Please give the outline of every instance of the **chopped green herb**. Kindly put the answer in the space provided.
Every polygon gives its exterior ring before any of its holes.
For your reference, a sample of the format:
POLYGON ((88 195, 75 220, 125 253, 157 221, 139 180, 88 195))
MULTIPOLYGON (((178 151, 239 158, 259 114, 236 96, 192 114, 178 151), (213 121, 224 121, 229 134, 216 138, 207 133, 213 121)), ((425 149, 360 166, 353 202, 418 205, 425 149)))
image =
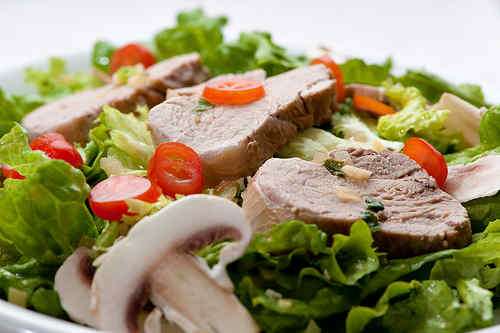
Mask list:
POLYGON ((366 205, 368 210, 375 213, 381 211, 385 210, 383 209, 385 208, 383 203, 371 197, 367 197, 365 200, 366 205))
POLYGON ((196 112, 203 112, 208 110, 214 107, 215 106, 206 100, 202 98, 200 98, 197 107, 193 110, 196 112))
POLYGON ((323 162, 323 166, 333 175, 341 177, 344 177, 344 173, 341 169, 344 165, 345 164, 341 161, 339 161, 332 159, 328 159, 323 162))
POLYGON ((372 232, 376 232, 380 230, 380 226, 379 224, 377 215, 372 211, 368 210, 362 212, 361 217, 362 220, 367 223, 367 224, 370 228, 372 232))

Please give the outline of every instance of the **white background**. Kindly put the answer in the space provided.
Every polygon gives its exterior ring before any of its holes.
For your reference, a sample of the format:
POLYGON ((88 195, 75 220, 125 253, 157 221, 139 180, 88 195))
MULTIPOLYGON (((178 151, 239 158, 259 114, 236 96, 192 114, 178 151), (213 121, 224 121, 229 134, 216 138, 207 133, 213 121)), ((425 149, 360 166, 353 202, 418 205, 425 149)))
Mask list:
POLYGON ((303 45, 307 47, 321 43, 330 45, 337 49, 373 59, 382 59, 390 54, 401 66, 424 67, 458 82, 468 81, 482 84, 489 99, 500 103, 500 0, 420 0, 416 1, 360 0, 327 1, 311 0, 264 1, 260 0, 242 1, 231 0, 191 1, 169 1, 87 0, 83 1, 57 0, 0 0, 0 72, 11 68, 25 65, 37 59, 89 50, 95 38, 104 38, 120 42, 149 39, 158 30, 173 23, 175 14, 179 9, 201 5, 210 13, 225 13, 231 18, 227 33, 234 37, 239 31, 256 29, 269 30, 279 42, 292 46, 303 45))

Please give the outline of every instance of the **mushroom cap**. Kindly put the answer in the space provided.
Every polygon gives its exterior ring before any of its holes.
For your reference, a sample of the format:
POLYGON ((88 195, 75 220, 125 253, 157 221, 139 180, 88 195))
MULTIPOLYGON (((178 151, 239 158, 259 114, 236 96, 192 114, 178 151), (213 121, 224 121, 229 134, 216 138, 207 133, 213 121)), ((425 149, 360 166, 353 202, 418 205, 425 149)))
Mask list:
POLYGON ((93 270, 90 255, 90 250, 81 246, 70 256, 66 260, 56 273, 55 280, 54 289, 58 292, 62 306, 71 319, 79 323, 94 326, 95 322, 93 313, 90 311, 91 295, 91 286, 93 270))
MULTIPOLYGON (((167 206, 154 215, 144 218, 131 229, 127 237, 114 245, 100 260, 101 264, 96 271, 92 285, 92 297, 91 308, 96 317, 96 328, 116 332, 137 332, 136 321, 133 317, 142 306, 150 287, 149 279, 159 267, 164 271, 167 265, 173 273, 178 268, 167 263, 169 255, 194 258, 191 254, 198 249, 216 239, 232 239, 236 241, 229 244, 221 251, 219 263, 211 270, 201 269, 202 273, 209 276, 216 286, 226 292, 232 292, 232 284, 226 273, 225 266, 240 257, 244 252, 251 238, 251 227, 245 220, 241 208, 229 200, 209 195, 192 195, 183 198, 167 206)), ((247 320, 253 321, 249 314, 247 320)), ((237 302, 235 306, 243 306, 237 302)))

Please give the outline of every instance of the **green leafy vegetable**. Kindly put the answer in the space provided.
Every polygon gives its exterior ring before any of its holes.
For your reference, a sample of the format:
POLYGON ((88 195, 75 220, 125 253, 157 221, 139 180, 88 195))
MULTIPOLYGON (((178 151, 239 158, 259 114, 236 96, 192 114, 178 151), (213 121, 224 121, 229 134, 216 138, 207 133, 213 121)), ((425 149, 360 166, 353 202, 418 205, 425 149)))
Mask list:
POLYGON ((381 85, 386 80, 391 77, 392 61, 389 57, 382 65, 374 64, 367 64, 364 60, 356 58, 352 58, 340 65, 344 79, 345 84, 356 83, 366 84, 376 86, 381 85))
POLYGON ((458 150, 464 147, 463 138, 460 133, 452 132, 444 126, 450 112, 449 110, 435 109, 427 106, 427 102, 419 90, 413 87, 406 88, 398 84, 388 84, 386 87, 386 95, 392 103, 402 110, 394 114, 380 117, 377 126, 377 132, 383 137, 390 140, 400 141, 404 141, 412 136, 417 136, 426 140, 430 143, 437 149, 442 152, 458 150))
POLYGON ((402 76, 398 78, 398 82, 402 83, 405 87, 415 87, 422 92, 423 96, 433 103, 437 102, 443 93, 447 92, 455 95, 478 107, 485 105, 485 101, 483 93, 480 87, 476 85, 470 84, 455 85, 434 74, 424 71, 409 70, 402 76))
POLYGON ((493 196, 480 198, 472 200, 463 204, 467 211, 471 221, 471 225, 474 232, 480 232, 484 230, 490 222, 495 220, 500 219, 500 193, 493 196))
POLYGON ((91 61, 93 66, 99 70, 103 71, 105 73, 110 73, 110 68, 111 58, 115 50, 114 45, 106 41, 96 41, 93 48, 92 52, 91 61))
POLYGON ((95 76, 82 72, 72 73, 67 73, 66 64, 64 60, 60 58, 50 58, 49 63, 49 67, 46 71, 30 67, 25 70, 25 81, 29 84, 34 85, 37 90, 39 95, 47 101, 53 100, 83 90, 99 86, 102 84, 95 76))
POLYGON ((36 108, 42 105, 43 102, 35 98, 27 96, 15 96, 17 95, 8 96, 0 87, 0 137, 9 132, 16 122, 20 122, 26 115, 36 108))
POLYGON ((145 175, 150 157, 152 156, 154 149, 153 141, 146 124, 147 112, 147 108, 139 108, 135 114, 125 114, 111 107, 105 106, 99 117, 99 125, 90 131, 90 135, 91 141, 84 150, 88 153, 91 158, 85 161, 87 168, 83 168, 86 172, 87 177, 101 177, 101 172, 99 168, 105 171, 107 175, 121 175, 126 174, 145 175))
POLYGON ((326 159, 323 163, 323 165, 331 174, 335 176, 344 177, 345 175, 343 171, 341 170, 344 165, 343 161, 339 161, 332 159, 326 159))
POLYGON ((443 281, 413 281, 409 282, 394 282, 387 289, 374 308, 362 306, 354 307, 349 313, 346 323, 347 333, 355 333, 379 331, 390 332, 427 332, 431 333, 440 332, 461 332, 472 329, 485 327, 492 324, 493 316, 491 297, 492 293, 478 286, 476 281, 461 281, 458 290, 458 295, 443 281))
POLYGON ((89 188, 81 171, 60 160, 49 160, 39 153, 31 151, 28 145, 27 137, 19 126, 15 126, 12 131, 1 139, 0 164, 8 164, 14 167, 27 178, 23 180, 7 179, 0 191, 0 236, 15 246, 20 253, 27 257, 36 259, 42 263, 48 263, 55 264, 60 263, 73 252, 83 235, 94 237, 96 232, 92 217, 87 208, 85 202, 89 192, 89 188))
POLYGON ((123 66, 118 69, 113 75, 113 82, 120 85, 127 85, 132 78, 135 78, 142 75, 142 76, 146 75, 144 67, 141 63, 137 65, 127 66, 123 66))
POLYGON ((215 106, 206 100, 202 98, 200 98, 198 102, 198 104, 196 108, 195 109, 196 112, 203 112, 213 108, 215 106))

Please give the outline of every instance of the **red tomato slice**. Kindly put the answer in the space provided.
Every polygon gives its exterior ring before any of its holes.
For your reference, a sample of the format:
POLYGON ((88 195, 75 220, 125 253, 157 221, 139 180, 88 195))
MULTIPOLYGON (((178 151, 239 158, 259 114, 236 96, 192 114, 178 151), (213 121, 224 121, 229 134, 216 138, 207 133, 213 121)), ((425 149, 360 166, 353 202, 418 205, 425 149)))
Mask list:
POLYGON ((319 57, 312 60, 310 64, 322 64, 326 66, 330 71, 336 80, 336 101, 340 103, 344 101, 346 95, 343 74, 341 69, 333 59, 328 55, 324 55, 319 57))
POLYGON ((381 116, 395 113, 394 108, 368 96, 354 95, 353 100, 353 105, 356 109, 366 111, 373 114, 377 116, 381 116))
POLYGON ((106 220, 117 221, 127 214, 129 209, 125 200, 130 199, 136 199, 152 203, 156 202, 161 194, 160 189, 149 180, 142 177, 129 175, 123 176, 113 176, 97 184, 91 191, 89 199, 90 206, 95 215, 106 220))
POLYGON ((262 82, 251 80, 234 78, 227 80, 217 80, 207 83, 203 91, 203 98, 212 104, 219 105, 239 105, 248 104, 258 100, 265 96, 265 90, 262 82))
POLYGON ((161 187, 164 194, 173 197, 177 194, 191 194, 200 193, 203 189, 203 182, 202 163, 198 154, 191 148, 181 143, 175 142, 166 142, 159 145, 149 163, 148 172, 149 179, 161 187))
POLYGON ((64 136, 58 133, 48 133, 40 136, 36 138, 32 141, 30 145, 33 150, 43 151, 49 158, 54 159, 64 160, 71 165, 76 168, 81 168, 83 161, 77 149, 70 143, 66 140, 64 136))
POLYGON ((110 69, 112 73, 116 72, 120 67, 126 66, 130 66, 135 65, 140 63, 146 68, 156 63, 156 60, 153 54, 146 48, 141 45, 134 43, 130 43, 118 49, 113 53, 110 64, 110 69))
POLYGON ((2 165, 1 168, 2 173, 4 178, 18 179, 19 180, 25 179, 26 178, 14 169, 6 165, 2 165))
POLYGON ((445 184, 448 173, 447 165, 443 155, 430 144, 426 141, 420 138, 412 137, 405 142, 403 152, 405 154, 419 164, 430 175, 435 179, 437 184, 441 187, 445 184))

